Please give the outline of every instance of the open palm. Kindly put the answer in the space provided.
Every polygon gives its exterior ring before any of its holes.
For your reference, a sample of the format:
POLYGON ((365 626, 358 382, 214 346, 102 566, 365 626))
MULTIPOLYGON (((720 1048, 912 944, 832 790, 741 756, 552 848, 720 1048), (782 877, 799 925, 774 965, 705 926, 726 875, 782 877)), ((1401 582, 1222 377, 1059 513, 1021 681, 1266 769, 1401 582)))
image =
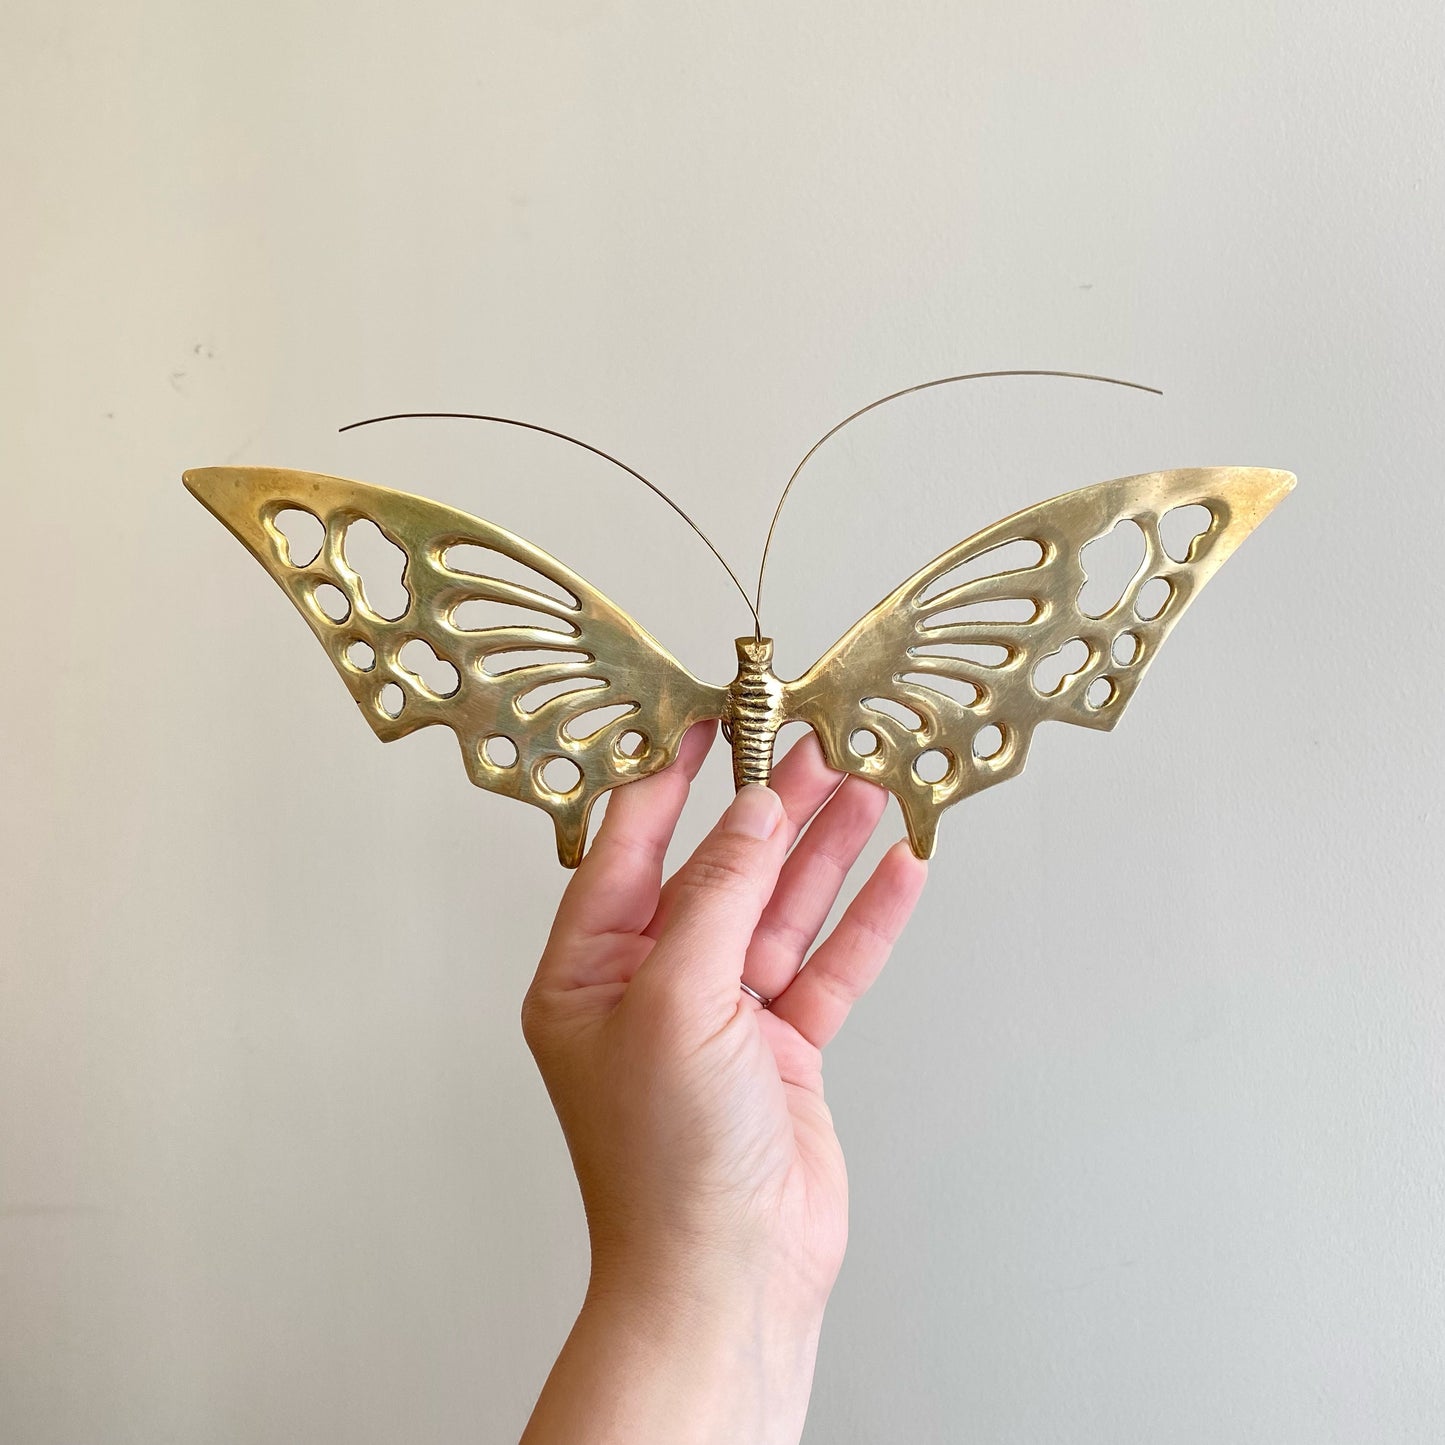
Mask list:
POLYGON ((846 1243, 847 1191, 843 1158, 823 1095, 821 1051, 881 968, 918 895, 927 870, 901 842, 885 855, 826 939, 813 947, 849 872, 887 804, 883 790, 829 770, 811 733, 776 768, 771 789, 746 789, 683 867, 664 884, 663 857, 712 735, 707 725, 693 729, 673 767, 615 793, 595 843, 566 891, 523 1011, 524 1029, 560 1118, 580 1181, 592 1240, 594 1281, 646 1272, 700 1283, 738 1270, 759 1271, 806 1297, 827 1297, 846 1243), (738 988, 741 980, 773 1003, 765 1009, 738 988))

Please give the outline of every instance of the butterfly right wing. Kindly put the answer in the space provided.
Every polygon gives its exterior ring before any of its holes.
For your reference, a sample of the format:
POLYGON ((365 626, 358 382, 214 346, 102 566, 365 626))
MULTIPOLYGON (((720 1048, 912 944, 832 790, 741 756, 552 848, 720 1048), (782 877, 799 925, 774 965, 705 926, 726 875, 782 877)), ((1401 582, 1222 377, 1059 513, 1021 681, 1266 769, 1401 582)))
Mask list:
POLYGON ((812 725, 831 766, 884 785, 898 798, 916 855, 931 857, 939 816, 947 806, 1022 771, 1036 725, 1050 719, 1106 730, 1116 724, 1160 646, 1199 589, 1295 483, 1287 471, 1202 467, 1116 479, 1045 501, 985 529, 936 558, 864 617, 800 679, 785 685, 785 712, 812 725), (1116 603, 1097 615, 1084 611, 1080 595, 1086 581, 1081 549, 1128 519, 1136 523, 1144 539, 1144 557, 1116 603), (1160 522, 1171 510, 1201 505, 1211 519, 1180 559, 1169 555, 1160 536, 1160 522), (1042 682, 1042 669, 1069 649, 1083 655, 1056 681, 1042 682), (1032 549, 1030 561, 1004 560, 1006 550, 1032 549), (1156 611, 1144 589, 1156 585, 1166 590, 1156 611), (942 774, 932 778, 922 768, 931 753, 942 774))
POLYGON ((589 812, 600 793, 666 767, 691 723, 724 714, 726 691, 696 679, 625 612, 547 553, 502 528, 431 500, 385 488, 309 472, 257 467, 218 467, 187 471, 184 483, 242 542, 289 597, 322 644, 372 729, 387 742, 434 723, 452 728, 473 784, 542 807, 554 820, 560 861, 574 868, 583 854, 589 812), (395 615, 383 615, 347 554, 350 529, 368 521, 405 555, 405 601, 395 615), (296 559, 276 520, 286 511, 304 512, 321 523, 323 539, 314 558, 296 559), (405 655, 419 643, 455 675, 449 686, 428 684, 405 655), (641 738, 632 752, 624 746, 630 734, 641 738), (559 781, 559 768, 576 774, 559 781))

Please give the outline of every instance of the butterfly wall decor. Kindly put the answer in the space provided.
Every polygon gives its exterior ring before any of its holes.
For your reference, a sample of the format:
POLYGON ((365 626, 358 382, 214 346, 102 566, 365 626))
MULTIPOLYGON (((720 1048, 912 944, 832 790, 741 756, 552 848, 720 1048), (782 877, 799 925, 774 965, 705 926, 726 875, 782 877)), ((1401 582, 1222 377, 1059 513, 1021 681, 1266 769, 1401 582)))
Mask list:
MULTIPOLYGON (((437 723, 452 728, 474 785, 534 804, 552 816, 560 862, 574 868, 583 857, 590 811, 601 793, 667 767, 691 724, 718 718, 731 747, 735 785, 768 782, 777 732, 789 720, 811 726, 831 767, 883 785, 898 799, 914 853, 931 857, 941 812, 958 801, 1021 772, 1037 725, 1051 719, 1105 731, 1114 728, 1162 644, 1202 586, 1295 484, 1290 472, 1241 466, 1167 470, 1106 481, 1028 507, 946 550, 885 597, 797 680, 779 679, 760 620, 763 567, 754 600, 727 568, 753 614, 754 631, 736 640, 737 675, 724 687, 703 682, 681 665, 635 620, 549 554, 501 527, 423 497, 311 472, 251 466, 187 470, 184 484, 243 543, 289 596, 326 650, 372 730, 385 742, 437 723), (1102 607, 1089 605, 1083 551, 1124 522, 1138 527, 1143 555, 1126 585, 1102 607), (347 550, 353 527, 373 523, 404 555, 404 602, 382 609, 347 550), (314 556, 297 555, 280 521, 289 512, 317 519, 322 539, 314 556), (1167 518, 1185 508, 1200 519, 1186 543, 1166 547, 1167 518), (431 666, 425 681, 413 656, 419 647, 431 666)), ((897 395, 974 376, 942 378, 872 402, 834 427, 803 459, 848 422, 897 395)), ((485 417, 561 437, 617 462, 600 449, 541 426, 485 417)), ((974 375, 1061 375, 1147 388, 1073 373, 1015 372, 974 375)), ((680 508, 632 468, 618 463, 675 507, 680 508)))

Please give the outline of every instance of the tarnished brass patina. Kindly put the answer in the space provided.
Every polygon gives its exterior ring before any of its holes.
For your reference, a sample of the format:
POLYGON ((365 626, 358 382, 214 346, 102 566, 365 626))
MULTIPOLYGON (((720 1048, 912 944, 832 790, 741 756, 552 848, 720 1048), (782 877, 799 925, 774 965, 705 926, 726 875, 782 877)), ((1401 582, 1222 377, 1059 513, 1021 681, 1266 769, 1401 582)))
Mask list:
POLYGON ((1037 504, 976 534, 938 557, 879 603, 799 679, 783 682, 772 669, 772 641, 757 633, 737 640, 738 674, 727 688, 704 684, 668 654, 639 624, 550 555, 499 527, 432 501, 384 488, 301 471, 221 467, 186 472, 185 485, 238 537, 284 589, 321 642, 371 727, 384 742, 436 723, 453 729, 474 784, 543 807, 555 822, 559 859, 574 868, 583 856, 589 812, 601 793, 666 767, 693 722, 720 718, 732 748, 736 784, 768 781, 776 732, 788 720, 812 726, 832 767, 883 785, 899 800, 915 854, 930 857, 944 808, 1021 771, 1037 724, 1051 719, 1107 731, 1116 724, 1165 638, 1204 583, 1295 483, 1287 471, 1230 467, 1164 471, 1105 482, 1037 504), (405 554, 406 604, 390 619, 373 607, 346 551, 348 528, 370 520, 405 554), (1138 525, 1145 555, 1121 594, 1095 615, 1084 609, 1084 547, 1124 522, 1138 525), (276 518, 291 509, 319 518, 325 538, 315 558, 295 560, 276 518), (1170 555, 1159 532, 1167 513, 1198 505, 1205 520, 1187 545, 1170 555), (455 685, 438 690, 401 658, 417 642, 455 674, 455 685), (520 566, 525 581, 506 580, 520 566))

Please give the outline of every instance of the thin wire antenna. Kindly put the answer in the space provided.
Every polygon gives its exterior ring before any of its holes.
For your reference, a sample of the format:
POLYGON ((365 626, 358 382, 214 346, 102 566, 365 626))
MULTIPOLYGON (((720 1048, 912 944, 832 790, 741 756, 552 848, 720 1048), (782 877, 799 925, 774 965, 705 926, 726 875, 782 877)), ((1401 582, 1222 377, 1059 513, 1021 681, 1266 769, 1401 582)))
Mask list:
POLYGON ((570 443, 608 461, 640 482, 670 507, 700 538, 724 569, 739 593, 753 618, 756 637, 761 637, 761 627, 757 609, 738 576, 711 540, 687 512, 663 490, 632 467, 604 450, 571 435, 541 425, 502 416, 448 412, 388 414, 350 423, 337 429, 341 433, 377 423, 406 419, 469 419, 500 424, 533 431, 570 443))
POLYGON ((1114 385, 1162 396, 1162 390, 1141 383, 1100 375, 1054 370, 1026 369, 1008 369, 953 375, 928 381, 898 390, 875 400, 853 412, 826 432, 810 447, 789 478, 778 501, 769 526, 759 567, 757 587, 752 607, 755 620, 760 630, 761 601, 767 560, 780 514, 799 473, 818 450, 839 431, 867 413, 903 396, 951 383, 982 379, 1010 377, 1049 377, 1071 379, 1114 385))

